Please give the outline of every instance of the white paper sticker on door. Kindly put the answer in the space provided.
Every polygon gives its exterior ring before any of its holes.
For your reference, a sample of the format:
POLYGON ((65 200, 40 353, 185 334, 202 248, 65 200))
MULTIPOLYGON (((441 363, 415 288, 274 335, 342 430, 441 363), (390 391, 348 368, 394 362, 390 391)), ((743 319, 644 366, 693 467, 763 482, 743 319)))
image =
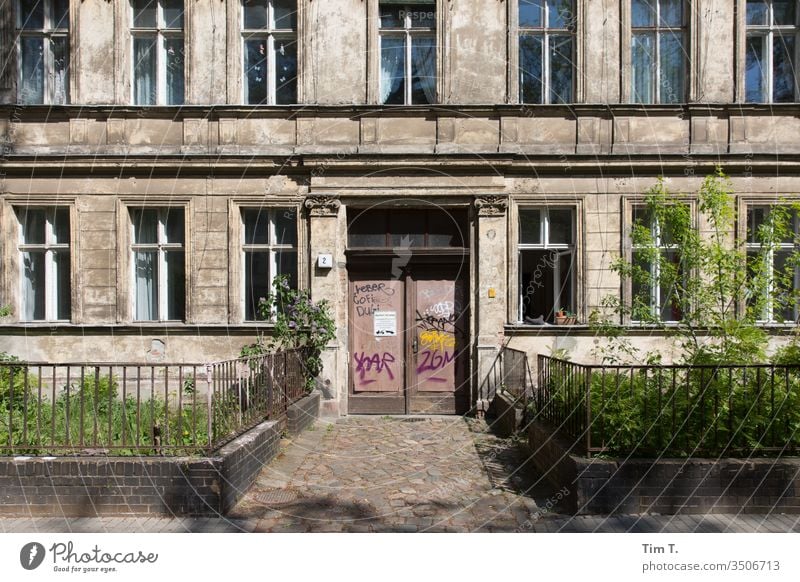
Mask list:
POLYGON ((397 311, 376 311, 373 313, 374 323, 374 336, 379 337, 395 337, 397 334, 397 311))

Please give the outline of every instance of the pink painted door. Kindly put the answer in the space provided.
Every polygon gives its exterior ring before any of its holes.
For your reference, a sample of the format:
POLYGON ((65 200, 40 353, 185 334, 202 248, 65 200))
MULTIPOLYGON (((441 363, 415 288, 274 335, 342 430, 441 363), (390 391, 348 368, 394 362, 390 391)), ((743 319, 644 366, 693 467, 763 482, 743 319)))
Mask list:
POLYGON ((418 266, 409 268, 397 279, 389 273, 377 271, 366 274, 351 273, 348 299, 350 304, 349 395, 348 409, 350 413, 375 414, 455 414, 465 412, 468 407, 468 353, 469 321, 464 284, 457 271, 447 266, 418 266))
POLYGON ((416 270, 411 274, 409 303, 413 306, 413 315, 410 332, 411 338, 411 353, 409 371, 408 411, 414 413, 454 414, 462 411, 465 399, 467 361, 468 357, 468 313, 462 281, 457 274, 441 268, 435 269, 430 268, 423 270, 416 270))
POLYGON ((350 397, 349 410, 356 413, 388 413, 405 414, 405 327, 405 282, 401 280, 366 275, 352 277, 349 292, 350 314, 350 397))

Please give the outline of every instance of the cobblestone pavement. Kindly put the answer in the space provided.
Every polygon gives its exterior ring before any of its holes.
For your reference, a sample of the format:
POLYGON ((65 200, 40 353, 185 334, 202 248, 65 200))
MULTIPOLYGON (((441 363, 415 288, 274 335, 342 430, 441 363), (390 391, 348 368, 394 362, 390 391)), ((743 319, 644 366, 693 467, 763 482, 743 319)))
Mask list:
POLYGON ((514 442, 493 436, 482 421, 450 417, 349 417, 334 423, 321 422, 291 441, 284 441, 280 455, 262 470, 255 484, 229 517, 199 519, 150 517, 110 518, 0 518, 0 532, 160 532, 169 533, 192 532, 542 532, 800 532, 800 516, 779 515, 617 516, 569 516, 559 513, 558 493, 549 489, 526 464, 514 442))
POLYGON ((533 487, 528 495, 520 494, 526 478, 513 472, 518 459, 509 443, 490 434, 484 422, 454 417, 357 417, 351 416, 332 424, 318 423, 313 430, 304 433, 260 474, 255 485, 235 510, 232 516, 258 520, 256 531, 370 532, 375 531, 513 531, 531 525, 531 518, 549 493, 546 487, 533 487))

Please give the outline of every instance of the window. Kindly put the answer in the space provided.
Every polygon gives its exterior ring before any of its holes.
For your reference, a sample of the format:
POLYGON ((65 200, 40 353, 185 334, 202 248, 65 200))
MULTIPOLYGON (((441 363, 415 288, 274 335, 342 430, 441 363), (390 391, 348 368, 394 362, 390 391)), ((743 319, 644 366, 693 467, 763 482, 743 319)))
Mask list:
POLYGON ((795 68, 798 47, 797 38, 798 29, 796 0, 746 0, 745 78, 745 98, 746 102, 776 103, 797 101, 798 92, 795 68))
POLYGON ((765 322, 797 322, 800 315, 798 311, 798 293, 800 293, 800 271, 798 270, 796 241, 800 238, 800 221, 796 210, 763 205, 752 205, 747 207, 747 261, 751 284, 755 282, 760 291, 752 291, 748 298, 749 306, 757 310, 756 319, 765 322), (770 229, 775 229, 774 236, 770 234, 770 229))
POLYGON ((381 104, 432 104, 437 101, 436 12, 435 2, 431 0, 414 2, 382 1, 379 6, 379 20, 380 24, 379 37, 380 63, 379 99, 381 104))
POLYGON ((350 208, 348 212, 348 247, 352 249, 375 248, 391 248, 400 253, 405 249, 462 248, 469 246, 468 214, 462 209, 426 209, 376 208, 364 209, 350 208))
POLYGON ((70 228, 69 209, 65 207, 49 208, 35 208, 27 207, 17 210, 20 226, 19 244, 21 275, 21 312, 23 321, 51 320, 70 320, 71 312, 70 228))
POLYGON ((297 0, 243 0, 243 47, 245 79, 244 84, 244 102, 250 104, 293 104, 297 102, 297 0))
POLYGON ((185 316, 186 295, 185 280, 185 252, 184 245, 185 233, 184 210, 180 208, 131 208, 130 212, 132 232, 132 243, 131 247, 134 287, 134 319, 138 321, 182 321, 185 316))
POLYGON ((574 32, 575 28, 573 0, 519 0, 518 20, 519 30, 519 98, 521 103, 570 103, 574 101, 574 32))
POLYGON ((242 247, 244 271, 243 276, 243 294, 245 321, 254 321, 260 319, 258 308, 259 300, 271 295, 273 279, 278 275, 287 276, 290 286, 296 288, 298 282, 297 219, 297 209, 281 208, 270 209, 258 208, 243 208, 241 214, 244 238, 242 247))
POLYGON ((686 101, 686 66, 688 53, 686 47, 686 12, 683 0, 631 0, 631 101, 637 103, 680 103, 686 101))
MULTIPOLYGON (((642 229, 643 236, 632 235, 632 262, 634 273, 632 280, 632 321, 651 321, 672 322, 681 320, 683 315, 676 287, 683 276, 680 251, 669 231, 661 224, 651 208, 645 205, 633 205, 633 221, 634 229, 642 229)), ((688 205, 683 205, 684 210, 689 211, 688 205)))
POLYGON ((18 0, 17 9, 17 19, 19 87, 18 95, 21 104, 67 104, 69 99, 69 0, 18 0))
POLYGON ((132 0, 133 24, 131 31, 133 43, 133 99, 135 105, 182 105, 184 101, 185 75, 184 56, 184 11, 183 0, 132 0))
POLYGON ((575 313, 575 286, 576 250, 575 210, 570 208, 542 207, 519 209, 519 220, 520 319, 523 323, 536 324, 553 323, 556 313, 563 310, 575 313))

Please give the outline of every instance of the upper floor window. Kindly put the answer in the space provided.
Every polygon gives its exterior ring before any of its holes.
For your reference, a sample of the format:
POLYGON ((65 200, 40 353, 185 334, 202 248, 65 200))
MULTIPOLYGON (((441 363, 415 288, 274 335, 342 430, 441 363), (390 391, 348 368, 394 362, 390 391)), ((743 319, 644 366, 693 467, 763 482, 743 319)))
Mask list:
POLYGON ((745 87, 745 100, 749 102, 774 103, 798 101, 798 83, 795 69, 797 58, 798 43, 797 0, 747 0, 746 6, 745 87))
POLYGON ((290 286, 296 288, 298 280, 297 210, 292 208, 243 208, 241 216, 244 237, 242 247, 244 271, 243 276, 243 296, 245 321, 254 321, 263 318, 258 307, 261 299, 273 294, 272 284, 276 276, 285 276, 290 286))
POLYGON ((184 11, 183 0, 131 0, 133 17, 131 33, 133 42, 133 99, 135 105, 183 105, 185 96, 184 11))
POLYGON ((540 207, 519 209, 519 275, 520 318, 523 323, 542 325, 555 322, 556 314, 573 315, 575 311, 576 227, 575 208, 540 207))
POLYGON ((638 103, 680 103, 686 101, 686 72, 688 56, 686 45, 686 12, 683 0, 631 0, 631 101, 638 103))
POLYGON ((519 100, 523 103, 570 103, 574 101, 574 56, 575 52, 574 33, 575 28, 573 0, 519 0, 518 13, 519 39, 519 100))
POLYGON ((797 242, 800 238, 800 218, 796 210, 786 207, 763 205, 750 205, 747 209, 747 237, 746 242, 748 269, 751 290, 748 302, 751 308, 756 310, 755 316, 757 320, 765 322, 797 322, 800 315, 798 301, 800 293, 800 267, 798 263, 797 242))
POLYGON ((22 321, 48 320, 46 321, 69 320, 71 315, 70 223, 68 207, 51 207, 45 208, 25 207, 18 210, 20 226, 19 245, 21 276, 21 305, 22 321))
POLYGON ((293 104, 297 102, 297 0, 242 0, 243 24, 242 36, 245 79, 243 84, 244 102, 250 104, 293 104))
POLYGON ((134 319, 138 321, 182 321, 185 316, 186 295, 185 276, 185 250, 184 245, 185 235, 184 208, 131 208, 130 212, 132 233, 131 246, 134 285, 134 319))
POLYGON ((69 0, 17 0, 17 20, 19 87, 18 94, 19 102, 25 104, 66 104, 69 100, 69 0))
POLYGON ((434 104, 437 100, 437 54, 436 31, 436 6, 434 0, 420 0, 415 2, 391 0, 382 0, 379 6, 380 16, 379 43, 380 63, 379 100, 381 104, 434 104))

